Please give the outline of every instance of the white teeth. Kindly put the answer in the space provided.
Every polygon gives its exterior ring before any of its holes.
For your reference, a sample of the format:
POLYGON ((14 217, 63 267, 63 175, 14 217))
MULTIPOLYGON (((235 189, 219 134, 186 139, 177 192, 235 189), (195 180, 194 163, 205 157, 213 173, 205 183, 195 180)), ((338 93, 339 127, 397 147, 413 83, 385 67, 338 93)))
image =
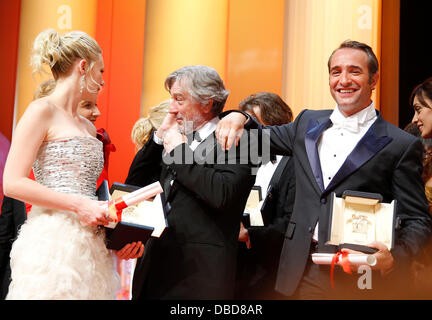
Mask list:
POLYGON ((354 90, 340 90, 340 93, 350 93, 354 92, 354 90))

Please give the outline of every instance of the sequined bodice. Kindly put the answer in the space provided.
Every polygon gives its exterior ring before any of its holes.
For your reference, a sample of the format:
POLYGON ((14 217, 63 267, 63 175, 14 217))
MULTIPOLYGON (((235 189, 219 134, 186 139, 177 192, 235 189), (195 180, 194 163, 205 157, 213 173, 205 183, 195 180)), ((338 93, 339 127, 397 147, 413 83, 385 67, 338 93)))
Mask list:
POLYGON ((33 169, 36 181, 50 188, 60 192, 78 194, 93 198, 95 198, 96 186, 97 180, 102 170, 104 162, 103 153, 103 145, 98 139, 91 137, 78 137, 65 138, 43 142, 39 150, 35 161, 33 165, 33 169))

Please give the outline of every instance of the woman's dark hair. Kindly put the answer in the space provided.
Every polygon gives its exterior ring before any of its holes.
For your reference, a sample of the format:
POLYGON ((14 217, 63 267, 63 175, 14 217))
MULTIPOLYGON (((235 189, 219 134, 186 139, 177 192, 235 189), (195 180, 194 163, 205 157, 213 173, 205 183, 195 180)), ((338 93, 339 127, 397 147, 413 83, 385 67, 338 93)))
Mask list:
POLYGON ((425 101, 425 97, 432 101, 432 77, 429 77, 424 81, 420 84, 415 87, 412 92, 409 99, 409 104, 413 107, 414 102, 414 98, 417 97, 421 104, 428 107, 432 107, 425 101))

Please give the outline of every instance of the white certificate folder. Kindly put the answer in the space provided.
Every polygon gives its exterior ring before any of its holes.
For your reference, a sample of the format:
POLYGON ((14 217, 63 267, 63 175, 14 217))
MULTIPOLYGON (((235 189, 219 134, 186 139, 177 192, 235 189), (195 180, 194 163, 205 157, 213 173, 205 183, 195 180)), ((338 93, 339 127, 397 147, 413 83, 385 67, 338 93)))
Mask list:
POLYGON ((383 198, 380 194, 346 190, 341 197, 336 197, 335 193, 331 193, 330 216, 327 244, 339 246, 341 248, 347 248, 368 253, 372 253, 377 250, 366 246, 369 242, 378 241, 384 243, 390 251, 394 245, 395 216, 396 204, 396 199, 389 203, 382 203, 383 198))
MULTIPOLYGON (((160 237, 165 229, 168 225, 165 210, 163 204, 164 193, 160 193, 152 199, 142 201, 136 204, 123 209, 121 219, 118 223, 111 223, 106 228, 107 248, 111 249, 118 250, 128 243, 140 241, 144 244, 150 237, 160 237)), ((114 200, 126 194, 139 189, 140 187, 118 183, 113 183, 108 193, 107 190, 107 183, 106 182, 104 188, 102 184, 98 191, 99 200, 114 200), (109 193, 109 199, 103 199, 102 194, 105 198, 109 193)))

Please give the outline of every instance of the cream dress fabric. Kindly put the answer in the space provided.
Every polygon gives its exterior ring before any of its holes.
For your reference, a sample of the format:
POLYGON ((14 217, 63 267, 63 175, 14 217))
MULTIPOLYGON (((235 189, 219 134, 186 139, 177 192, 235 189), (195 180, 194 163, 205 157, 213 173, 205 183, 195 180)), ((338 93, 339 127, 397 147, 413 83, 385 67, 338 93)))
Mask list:
MULTIPOLYGON (((98 227, 82 226, 76 214, 72 212, 55 210, 33 206, 26 221, 21 227, 18 237, 14 243, 11 252, 11 260, 12 280, 7 299, 115 299, 115 295, 119 285, 119 278, 115 268, 113 255, 106 249, 104 231, 98 227)), ((56 191, 72 194, 76 194, 95 199, 96 181, 103 167, 103 157, 102 144, 98 139, 91 137, 74 137, 43 142, 33 167, 36 181, 56 191)))

